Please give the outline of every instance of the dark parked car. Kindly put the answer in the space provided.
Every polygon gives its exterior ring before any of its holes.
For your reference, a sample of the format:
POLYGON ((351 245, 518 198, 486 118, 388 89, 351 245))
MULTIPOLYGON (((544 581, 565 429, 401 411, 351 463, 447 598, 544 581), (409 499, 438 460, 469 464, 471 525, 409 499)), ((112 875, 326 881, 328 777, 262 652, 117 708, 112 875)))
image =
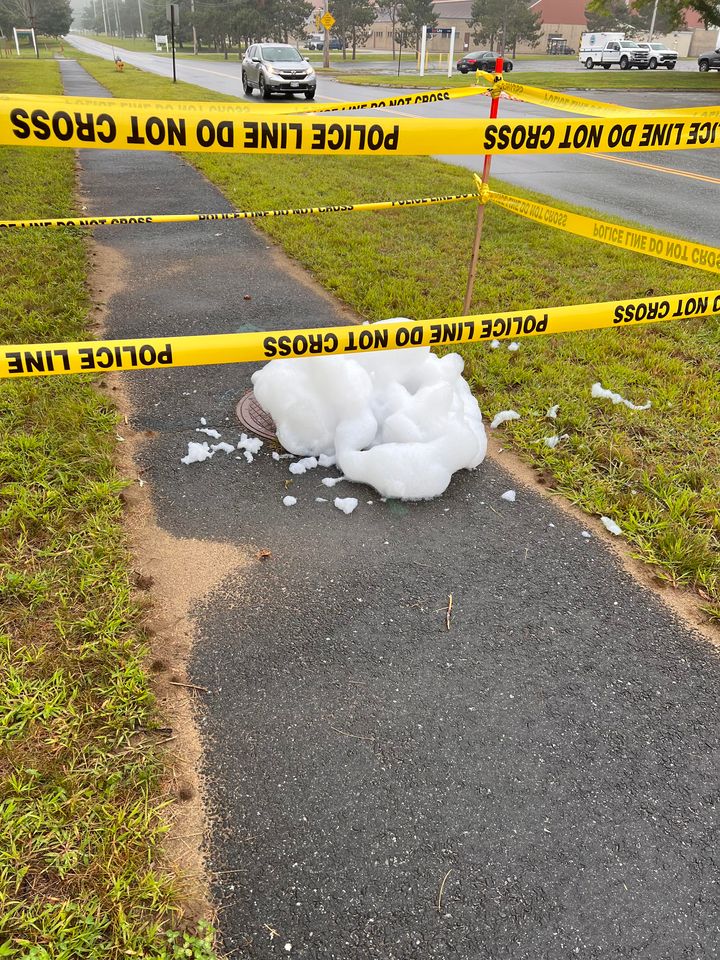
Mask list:
POLYGON ((712 69, 720 70, 720 48, 710 52, 701 54, 698 58, 698 64, 700 72, 707 72, 712 69))
POLYGON ((308 61, 303 58, 292 45, 261 43, 250 46, 246 52, 242 62, 242 86, 246 95, 251 95, 253 90, 257 88, 262 98, 268 100, 273 93, 303 93, 306 99, 311 100, 315 97, 316 87, 316 75, 308 61))
MULTIPOLYGON (((488 72, 494 72, 497 59, 499 55, 491 51, 477 51, 465 55, 458 61, 456 66, 459 72, 466 74, 471 71, 480 70, 488 72)), ((503 57, 503 72, 510 72, 513 68, 513 64, 511 60, 503 57)))

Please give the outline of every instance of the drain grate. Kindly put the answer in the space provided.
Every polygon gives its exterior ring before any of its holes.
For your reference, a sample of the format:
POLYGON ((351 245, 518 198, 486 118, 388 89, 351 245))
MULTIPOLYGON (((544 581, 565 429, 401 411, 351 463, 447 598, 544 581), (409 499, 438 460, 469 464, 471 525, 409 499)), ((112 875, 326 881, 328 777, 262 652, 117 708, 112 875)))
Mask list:
POLYGON ((254 392, 251 388, 241 398, 236 408, 236 414, 240 422, 244 426, 254 435, 270 440, 276 439, 276 426, 271 416, 260 406, 255 397, 254 392))

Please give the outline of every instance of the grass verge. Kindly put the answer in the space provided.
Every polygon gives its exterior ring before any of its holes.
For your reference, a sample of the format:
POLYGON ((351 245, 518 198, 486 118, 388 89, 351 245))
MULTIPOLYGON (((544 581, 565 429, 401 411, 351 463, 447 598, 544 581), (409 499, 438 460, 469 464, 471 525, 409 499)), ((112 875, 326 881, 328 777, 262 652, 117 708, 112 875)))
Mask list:
MULTIPOLYGON (((512 407, 523 417, 503 428, 503 433, 551 486, 593 515, 609 515, 619 523, 634 553, 654 566, 661 581, 696 590, 710 615, 720 619, 720 436, 716 403, 720 390, 720 330, 716 318, 621 331, 602 331, 524 340, 516 353, 477 344, 464 349, 467 375, 486 414, 512 407), (652 399, 652 411, 639 413, 590 398, 590 386, 597 380, 637 402, 652 399), (544 444, 545 436, 568 433, 570 438, 552 450, 544 444), (547 408, 560 403, 558 422, 545 420, 547 408)), ((370 320, 401 316, 421 319, 459 314, 474 224, 473 207, 451 205, 376 213, 261 221, 260 225, 330 290, 370 320)), ((566 235, 489 207, 481 268, 473 305, 476 312, 599 301, 647 294, 716 288, 717 277, 566 235)), ((462 192, 471 184, 470 172, 429 159, 235 156, 209 154, 190 158, 240 208, 278 207, 462 192)), ((191 95, 182 85, 140 73, 132 80, 134 92, 148 97, 185 98, 191 95)), ((105 62, 92 58, 86 67, 116 94, 122 94, 130 77, 118 77, 105 62)), ((512 188, 509 192, 547 202, 549 198, 512 188)))
MULTIPOLYGON (((117 50, 127 50, 133 52, 153 53, 165 57, 171 57, 171 53, 164 50, 160 52, 156 51, 154 41, 146 38, 112 38, 102 35, 92 35, 87 38, 112 46, 117 50)), ((191 58, 195 60, 228 61, 242 59, 243 51, 239 54, 237 46, 228 48, 227 57, 220 51, 201 49, 196 56, 186 45, 180 50, 176 45, 176 58, 191 58)), ((357 51, 357 59, 363 62, 389 60, 388 55, 372 52, 357 51)), ((322 62, 323 57, 322 51, 305 50, 301 45, 299 49, 302 56, 313 62, 322 62)), ((330 64, 352 63, 350 56, 343 62, 342 52, 330 51, 330 64)))
MULTIPOLYGON (((162 958, 180 956, 161 928, 172 921, 177 895, 175 880, 156 861, 163 832, 163 764, 152 743, 157 717, 143 664, 145 649, 133 598, 132 572, 122 530, 120 493, 124 484, 113 466, 117 417, 114 408, 85 377, 0 381, 3 415, 0 432, 0 956, 89 960, 143 956, 162 958)), ((79 231, 4 231, 0 236, 0 335, 4 342, 76 340, 87 338, 86 241, 79 231)), ((74 208, 75 171, 72 151, 0 149, 1 216, 64 215, 74 208)), ((0 91, 62 93, 57 65, 49 61, 14 61, 3 66, 0 91)), ((207 944, 190 941, 195 957, 209 956, 207 944)))
MULTIPOLYGON (((651 71, 587 70, 581 68, 572 72, 544 72, 527 70, 516 70, 505 76, 511 81, 552 90, 641 90, 671 92, 710 92, 716 95, 720 92, 720 76, 716 73, 690 73, 662 70, 651 71)), ((422 77, 412 74, 398 76, 366 73, 358 74, 341 73, 335 77, 340 83, 425 89, 443 89, 449 87, 463 87, 474 82, 472 76, 455 74, 450 78, 444 75, 434 75, 422 77)))

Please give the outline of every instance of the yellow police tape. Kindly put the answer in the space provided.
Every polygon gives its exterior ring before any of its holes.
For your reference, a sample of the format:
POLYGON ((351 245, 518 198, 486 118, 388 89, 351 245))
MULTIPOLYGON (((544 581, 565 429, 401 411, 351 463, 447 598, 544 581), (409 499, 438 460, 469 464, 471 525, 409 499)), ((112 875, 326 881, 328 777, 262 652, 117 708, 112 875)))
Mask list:
POLYGON ((383 322, 372 325, 233 334, 61 343, 6 345, 0 348, 0 377, 24 377, 260 361, 283 357, 292 358, 328 355, 356 355, 374 351, 423 346, 438 346, 603 328, 630 329, 642 324, 711 315, 720 312, 720 290, 637 299, 429 320, 420 322, 404 321, 383 322))
POLYGON ((396 119, 356 117, 345 120, 258 113, 238 118, 233 103, 151 103, 103 100, 101 109, 80 109, 65 99, 59 108, 55 101, 46 108, 19 94, 0 100, 0 144, 20 146, 189 151, 261 154, 344 155, 384 156, 388 155, 562 153, 711 148, 720 145, 720 120, 699 120, 678 112, 656 120, 645 114, 622 118, 572 119, 564 120, 396 119))
MULTIPOLYGON (((488 201, 522 217, 562 231, 624 249, 645 254, 662 260, 720 274, 720 249, 682 239, 657 234, 577 214, 542 204, 489 190, 480 196, 482 201, 486 197, 488 201)), ((478 188, 482 188, 482 181, 476 176, 478 188)))
POLYGON ((649 111, 645 109, 627 107, 619 104, 601 102, 563 93, 543 89, 507 80, 503 78, 498 79, 491 73, 477 71, 479 77, 493 85, 485 90, 498 90, 512 98, 536 105, 569 112, 604 118, 625 117, 631 116, 662 117, 681 114, 690 117, 704 117, 720 119, 720 106, 696 107, 682 109, 674 108, 649 111))
POLYGON ((52 218, 25 220, 0 220, 0 230, 15 228, 25 229, 30 228, 89 227, 111 225, 177 223, 181 222, 220 221, 310 215, 343 212, 357 212, 396 209, 475 200, 479 199, 477 193, 438 196, 375 202, 327 205, 311 207, 222 213, 153 215, 128 215, 52 218))
MULTIPOLYGON (((261 114, 265 116, 301 113, 306 114, 367 110, 400 107, 409 107, 466 98, 491 95, 488 88, 471 86, 462 88, 432 90, 411 94, 401 94, 361 101, 315 102, 286 101, 282 102, 262 101, 202 102, 186 104, 191 108, 197 106, 203 108, 202 114, 207 115, 208 111, 204 109, 212 104, 223 108, 219 113, 224 117, 228 115, 237 116, 261 114)), ((63 109, 71 111, 101 113, 108 107, 108 98, 69 97, 58 95, 45 95, 29 94, 23 96, 23 101, 46 111, 63 109)), ((168 106, 167 102, 147 101, 113 98, 112 103, 130 109, 140 105, 151 110, 155 108, 161 111, 168 106)), ((0 101, 16 100, 15 94, 0 94, 0 101)))

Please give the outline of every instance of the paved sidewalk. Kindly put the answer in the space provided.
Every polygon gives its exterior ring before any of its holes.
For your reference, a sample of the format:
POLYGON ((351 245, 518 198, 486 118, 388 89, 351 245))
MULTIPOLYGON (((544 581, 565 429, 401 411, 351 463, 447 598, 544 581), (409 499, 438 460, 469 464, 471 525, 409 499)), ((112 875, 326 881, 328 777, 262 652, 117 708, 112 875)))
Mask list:
MULTIPOLYGON (((190 468, 179 463, 203 416, 229 440, 238 438, 233 406, 249 384, 250 366, 158 370, 126 375, 138 431, 155 431, 141 453, 160 524, 172 534, 272 550, 272 557, 228 578, 197 608, 192 680, 211 692, 201 700, 209 800, 214 813, 211 853, 219 920, 228 957, 364 960, 559 960, 576 957, 704 960, 718 956, 718 791, 720 663, 716 650, 684 628, 649 594, 628 577, 600 543, 546 500, 520 487, 515 505, 499 499, 514 483, 494 463, 458 477, 442 500, 418 504, 381 503, 373 492, 343 484, 327 492, 318 470, 293 480, 294 509, 282 507, 288 464, 272 461, 266 446, 252 465, 223 454, 190 468), (359 495, 360 507, 350 518, 314 497, 359 495), (451 630, 444 628, 449 593, 454 601, 451 630)), ((312 285, 248 223, 99 228, 95 236, 122 261, 124 285, 109 301, 109 336, 214 332, 348 322, 348 315, 312 285)), ((221 195, 187 163, 171 154, 80 151, 81 183, 91 214, 229 210, 221 195)), ((67 93, 97 95, 100 89, 76 63, 62 63, 67 93)))

